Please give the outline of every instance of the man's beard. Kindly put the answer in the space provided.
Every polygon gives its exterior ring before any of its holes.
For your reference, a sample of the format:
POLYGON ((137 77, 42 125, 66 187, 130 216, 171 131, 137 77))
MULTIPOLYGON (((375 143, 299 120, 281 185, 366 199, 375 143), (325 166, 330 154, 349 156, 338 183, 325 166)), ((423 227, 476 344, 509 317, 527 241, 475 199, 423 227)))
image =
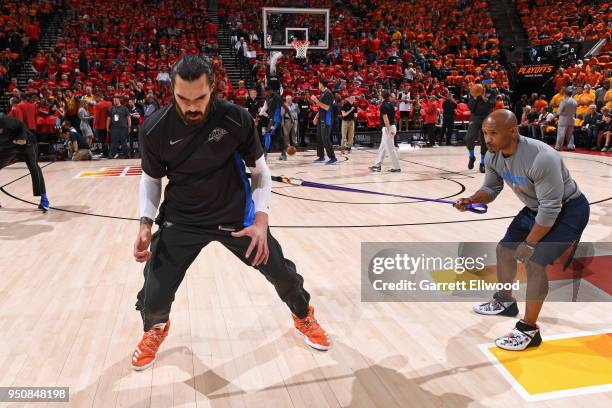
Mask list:
POLYGON ((206 117, 205 112, 199 111, 189 110, 191 111, 183 112, 177 103, 176 108, 179 115, 187 125, 192 126, 196 126, 200 125, 205 121, 206 117))

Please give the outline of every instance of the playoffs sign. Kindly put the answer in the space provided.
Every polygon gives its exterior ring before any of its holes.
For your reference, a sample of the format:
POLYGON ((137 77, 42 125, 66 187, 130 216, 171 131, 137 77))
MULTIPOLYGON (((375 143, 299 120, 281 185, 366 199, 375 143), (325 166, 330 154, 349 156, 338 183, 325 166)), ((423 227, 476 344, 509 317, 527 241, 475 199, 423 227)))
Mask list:
POLYGON ((539 64, 535 65, 525 65, 520 67, 517 71, 516 75, 519 80, 524 79, 546 79, 553 75, 555 70, 553 65, 549 64, 539 64))

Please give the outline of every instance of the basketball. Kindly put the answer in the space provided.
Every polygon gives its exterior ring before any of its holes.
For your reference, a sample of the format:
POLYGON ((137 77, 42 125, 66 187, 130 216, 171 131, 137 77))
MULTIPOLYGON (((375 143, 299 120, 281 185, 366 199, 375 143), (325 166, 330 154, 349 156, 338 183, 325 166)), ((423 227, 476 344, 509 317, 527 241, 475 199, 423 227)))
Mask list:
POLYGON ((470 92, 473 98, 474 97, 475 98, 484 94, 485 90, 483 85, 481 84, 476 84, 471 87, 470 92))
POLYGON ((295 154, 297 151, 296 147, 292 146, 289 146, 287 149, 287 154, 291 156, 295 154))
POLYGON ((473 97, 477 97, 483 95, 485 91, 484 86, 481 84, 475 84, 470 88, 470 92, 473 97))

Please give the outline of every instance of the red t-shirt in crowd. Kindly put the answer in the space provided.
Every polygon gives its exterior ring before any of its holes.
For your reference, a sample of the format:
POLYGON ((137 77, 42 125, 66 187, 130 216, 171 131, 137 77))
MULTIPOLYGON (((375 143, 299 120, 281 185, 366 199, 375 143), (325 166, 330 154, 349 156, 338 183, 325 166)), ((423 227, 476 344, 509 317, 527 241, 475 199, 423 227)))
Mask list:
POLYGON ((24 120, 24 116, 19 106, 14 106, 11 110, 8 115, 13 117, 23 122, 24 120))
POLYGON ((36 130, 36 119, 37 115, 36 110, 36 106, 30 102, 26 101, 22 101, 17 105, 21 111, 23 115, 23 121, 28 129, 34 131, 36 130))
POLYGON ((423 109, 424 115, 423 114, 424 123, 429 124, 436 124, 438 119, 438 109, 437 105, 435 101, 428 101, 424 103, 423 109))
POLYGON ((96 130, 106 129, 106 119, 108 115, 108 111, 112 105, 111 101, 103 100, 96 103, 94 110, 94 126, 96 130))

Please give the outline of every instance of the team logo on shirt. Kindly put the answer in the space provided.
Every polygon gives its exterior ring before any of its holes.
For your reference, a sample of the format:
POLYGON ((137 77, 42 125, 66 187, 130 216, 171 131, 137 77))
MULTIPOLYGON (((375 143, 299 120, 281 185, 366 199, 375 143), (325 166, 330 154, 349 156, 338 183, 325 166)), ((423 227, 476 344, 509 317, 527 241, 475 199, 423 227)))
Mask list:
POLYGON ((218 142, 223 139, 224 136, 229 133, 228 131, 222 128, 215 128, 210 133, 207 142, 211 142, 209 141, 218 142))

